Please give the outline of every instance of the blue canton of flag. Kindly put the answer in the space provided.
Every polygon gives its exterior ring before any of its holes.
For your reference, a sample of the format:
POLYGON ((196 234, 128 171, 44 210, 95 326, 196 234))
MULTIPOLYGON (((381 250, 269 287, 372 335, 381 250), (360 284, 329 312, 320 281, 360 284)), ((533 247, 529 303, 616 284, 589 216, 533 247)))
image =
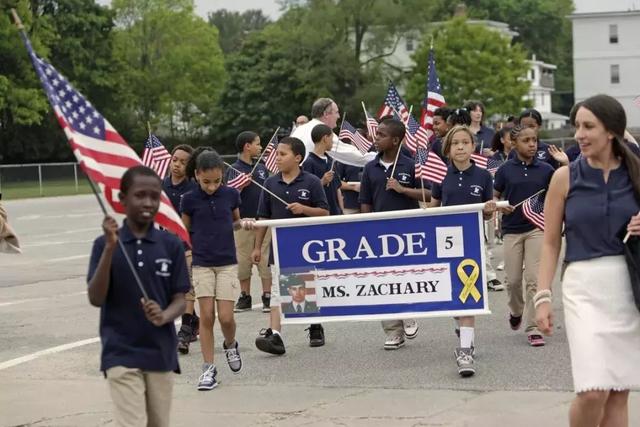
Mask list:
POLYGON ((416 163, 415 164, 415 175, 416 179, 426 179, 425 174, 426 170, 425 169, 428 156, 428 150, 423 147, 418 147, 416 153, 415 159, 416 163))

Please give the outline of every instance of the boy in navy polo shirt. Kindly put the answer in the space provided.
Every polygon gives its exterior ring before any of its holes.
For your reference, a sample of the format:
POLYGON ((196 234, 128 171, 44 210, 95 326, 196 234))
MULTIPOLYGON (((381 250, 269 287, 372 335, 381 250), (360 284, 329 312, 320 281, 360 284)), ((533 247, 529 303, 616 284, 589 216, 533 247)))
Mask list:
POLYGON ((236 326, 234 318, 234 304, 239 293, 239 285, 237 277, 237 263, 233 231, 241 226, 239 210, 240 200, 238 191, 222 184, 224 163, 216 151, 203 151, 197 158, 195 175, 199 185, 197 189, 184 195, 181 204, 182 219, 191 236, 193 251, 193 265, 192 270, 194 287, 200 310, 200 336, 203 359, 203 372, 200 376, 197 388, 201 390, 210 390, 217 387, 217 370, 214 363, 214 341, 213 328, 215 320, 216 310, 224 338, 223 347, 229 367, 234 374, 241 372, 242 366, 238 343, 235 338, 236 326))
MULTIPOLYGON (((241 312, 251 310, 252 306, 252 300, 250 292, 252 269, 251 253, 253 249, 255 240, 255 233, 251 230, 238 229, 234 233, 238 266, 238 279, 240 283, 241 293, 235 306, 234 312, 241 312)), ((238 158, 232 167, 237 170, 251 176, 253 180, 262 185, 268 176, 268 169, 260 163, 254 166, 254 160, 259 158, 261 150, 260 137, 255 132, 245 131, 239 134, 236 139, 236 147, 238 158)), ((253 182, 247 182, 240 190, 240 196, 241 200, 240 213, 241 218, 257 218, 257 210, 259 199, 262 189, 253 182)), ((268 263, 268 253, 271 239, 269 234, 262 245, 263 259, 257 266, 262 285, 263 295, 262 293, 263 312, 270 312, 270 294, 272 278, 268 263)), ((230 179, 233 169, 229 168, 226 173, 226 183, 230 179)))
POLYGON ((173 372, 180 373, 176 350, 177 341, 173 320, 182 314, 185 306, 184 295, 190 287, 183 245, 175 235, 154 228, 153 221, 158 210, 162 188, 160 179, 152 169, 142 166, 137 166, 128 170, 122 177, 119 198, 126 211, 126 219, 119 230, 116 221, 107 215, 102 223, 104 235, 94 240, 87 277, 89 302, 93 305, 101 308, 100 333, 102 344, 101 369, 107 378, 115 408, 115 420, 118 425, 141 425, 168 426, 173 384, 173 372), (120 238, 133 263, 150 299, 143 300, 132 272, 118 244, 120 238))
POLYGON ((324 189, 329 207, 330 215, 342 215, 343 211, 342 206, 342 196, 340 188, 340 182, 332 168, 333 162, 325 154, 332 149, 334 132, 327 125, 319 124, 312 129, 311 136, 314 146, 314 151, 309 153, 309 155, 302 165, 303 170, 312 174, 319 178, 324 189))
POLYGON ((525 331, 530 345, 536 347, 546 344, 536 325, 533 298, 537 290, 537 275, 543 240, 543 232, 526 219, 522 211, 522 206, 513 207, 541 190, 547 190, 554 171, 553 167, 546 162, 539 160, 537 156, 538 148, 537 134, 535 129, 518 125, 511 130, 512 152, 516 156, 503 164, 496 173, 494 184, 494 195, 496 199, 504 198, 509 201, 510 206, 503 209, 502 226, 505 268, 510 314, 509 322, 512 330, 518 330, 522 323, 522 317, 525 316, 525 331), (523 274, 526 284, 523 298, 523 288, 522 284, 523 274))
MULTIPOLYGON (((329 209, 325 193, 319 178, 300 169, 300 164, 305 156, 305 144, 296 137, 286 137, 281 140, 277 147, 276 163, 280 172, 266 180, 265 188, 289 203, 285 205, 265 191, 262 192, 258 209, 258 217, 265 219, 276 219, 312 216, 324 216, 329 215, 329 209)), ((256 347, 262 351, 277 355, 285 354, 285 347, 280 333, 281 329, 280 311, 281 307, 279 284, 274 283, 271 290, 272 305, 269 328, 262 331, 256 339, 256 347)), ((255 229, 256 237, 252 258, 254 263, 259 263, 262 256, 261 247, 267 230, 263 226, 255 229)), ((311 325, 309 329, 310 346, 320 346, 324 344, 324 333, 321 325, 311 325)), ((270 263, 273 267, 273 254, 270 253, 270 263)), ((273 277, 278 277, 277 272, 272 272, 273 277)))
MULTIPOLYGON (((182 195, 196 188, 195 182, 189 179, 186 174, 186 169, 194 150, 190 145, 182 144, 177 146, 172 150, 172 154, 170 166, 170 175, 164 178, 162 185, 164 191, 167 195, 176 211, 179 215, 180 203, 182 195)), ((195 295, 192 285, 189 290, 185 295, 186 304, 186 308, 181 320, 181 325, 178 335, 178 350, 183 354, 188 354, 190 343, 197 340, 199 325, 199 319, 194 311, 195 295)), ((187 259, 187 268, 191 269, 191 261, 192 255, 189 247, 185 245, 185 251, 187 259)))
MULTIPOLYGON (((395 164, 395 171, 393 171, 394 161, 405 135, 405 127, 401 121, 388 117, 380 122, 377 133, 375 143, 379 153, 377 157, 366 165, 363 172, 359 198, 362 213, 414 209, 419 207, 418 200, 422 200, 422 191, 420 182, 415 178, 415 165, 414 160, 400 153, 395 164)), ((388 350, 393 350, 402 347, 405 342, 405 338, 412 339, 416 337, 418 329, 417 323, 414 319, 385 321, 381 322, 387 338, 383 347, 388 350)), ((430 200, 430 193, 427 189, 427 200, 430 200)))
MULTIPOLYGON (((486 203, 483 212, 485 220, 491 219, 496 208, 493 198, 493 178, 488 171, 475 165, 470 156, 475 152, 475 139, 471 130, 465 126, 456 126, 450 130, 445 139, 443 150, 444 154, 450 159, 450 164, 446 175, 441 184, 434 183, 432 187, 432 195, 429 207, 447 206, 482 203, 486 203)), ((456 318, 459 329, 460 346, 455 350, 455 354, 459 375, 465 377, 475 375, 474 350, 474 333, 475 319, 472 315, 456 318)))

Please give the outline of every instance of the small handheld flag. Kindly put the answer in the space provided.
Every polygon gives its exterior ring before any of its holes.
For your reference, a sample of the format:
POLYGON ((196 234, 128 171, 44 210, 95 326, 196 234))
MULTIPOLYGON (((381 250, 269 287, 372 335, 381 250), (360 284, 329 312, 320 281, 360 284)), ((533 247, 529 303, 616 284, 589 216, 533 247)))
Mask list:
POLYGON ((399 94, 394 84, 390 80, 388 90, 383 103, 378 113, 378 118, 380 118, 389 115, 393 115, 396 111, 400 116, 400 118, 403 123, 406 123, 409 117, 409 111, 404 101, 399 94))
POLYGON ((164 178, 165 176, 171 160, 171 155, 156 136, 154 134, 150 133, 145 143, 145 146, 142 158, 142 163, 156 172, 160 178, 164 178))
POLYGON ((421 120, 421 124, 428 129, 433 129, 433 118, 434 114, 437 109, 446 105, 445 99, 442 93, 442 89, 436 70, 434 52, 432 47, 429 53, 427 76, 425 87, 425 97, 422 103, 421 120))
POLYGON ((227 186, 234 188, 240 191, 246 184, 251 183, 251 179, 249 175, 245 173, 240 172, 235 169, 230 169, 228 178, 227 182, 227 186))
POLYGON ((543 194, 537 194, 525 200, 522 206, 523 215, 534 225, 544 231, 544 199, 543 194))
POLYGON ((276 161, 278 140, 277 134, 274 134, 270 141, 265 149, 264 158, 264 162, 267 169, 273 174, 279 173, 279 169, 276 164, 275 159, 276 161))
POLYGON ((348 121, 344 120, 342 123, 339 134, 339 138, 349 140, 363 154, 367 153, 371 149, 372 143, 368 140, 353 127, 348 121))

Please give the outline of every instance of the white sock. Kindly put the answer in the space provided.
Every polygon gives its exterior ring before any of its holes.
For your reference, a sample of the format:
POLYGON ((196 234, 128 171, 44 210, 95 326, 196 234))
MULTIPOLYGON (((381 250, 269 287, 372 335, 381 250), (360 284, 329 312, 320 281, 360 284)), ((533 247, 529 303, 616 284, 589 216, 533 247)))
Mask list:
POLYGON ((272 329, 272 333, 276 335, 280 335, 281 336, 280 332, 276 330, 272 329))
POLYGON ((474 340, 474 328, 472 327, 460 327, 460 347, 463 348, 470 348, 473 346, 474 340))

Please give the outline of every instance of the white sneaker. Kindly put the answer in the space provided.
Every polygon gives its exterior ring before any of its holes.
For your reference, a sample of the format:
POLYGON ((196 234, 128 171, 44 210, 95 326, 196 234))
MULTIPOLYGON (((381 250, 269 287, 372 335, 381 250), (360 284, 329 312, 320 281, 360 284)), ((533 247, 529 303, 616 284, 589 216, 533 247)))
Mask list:
POLYGON ((505 270, 504 269, 504 261, 502 261, 496 266, 496 270, 501 271, 505 270))
POLYGON ((387 350, 394 350, 398 349, 403 346, 404 346, 405 342, 404 337, 400 336, 395 336, 391 337, 388 337, 384 344, 384 349, 387 350))
POLYGON ((403 320, 403 325, 406 339, 414 339, 417 335, 419 327, 418 322, 414 319, 406 319, 408 320, 403 320))

